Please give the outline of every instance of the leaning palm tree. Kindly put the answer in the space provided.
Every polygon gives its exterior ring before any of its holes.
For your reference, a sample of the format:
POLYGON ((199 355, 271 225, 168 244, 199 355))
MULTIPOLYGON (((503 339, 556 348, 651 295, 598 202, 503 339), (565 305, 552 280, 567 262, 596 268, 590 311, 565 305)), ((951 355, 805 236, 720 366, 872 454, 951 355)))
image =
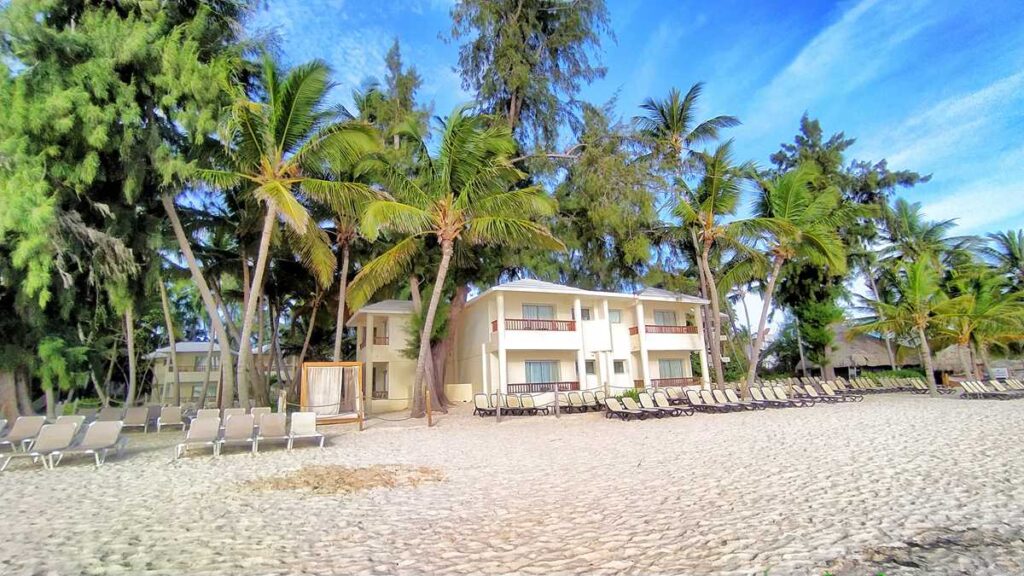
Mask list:
MULTIPOLYGON (((683 227, 692 233, 701 278, 712 307, 708 330, 714 338, 721 333, 721 312, 719 287, 710 263, 711 250, 747 251, 746 247, 740 239, 740 223, 724 221, 736 212, 744 184, 755 172, 751 162, 736 166, 732 158, 732 140, 717 146, 714 152, 698 152, 693 154, 694 163, 700 178, 695 187, 683 186, 683 191, 679 202, 674 206, 673 213, 679 219, 683 227)), ((711 345, 711 354, 716 386, 723 387, 725 382, 720 345, 711 345)))
POLYGON ((990 259, 994 265, 1009 277, 1017 288, 1024 288, 1024 229, 987 234, 989 244, 982 249, 981 253, 990 259))
POLYGON ((770 264, 763 297, 763 304, 753 345, 745 384, 747 388, 753 385, 760 356, 766 334, 766 326, 777 282, 787 261, 799 259, 818 266, 827 267, 834 273, 840 274, 846 271, 845 249, 838 229, 862 212, 858 207, 842 203, 840 192, 832 186, 818 192, 810 187, 818 178, 818 172, 810 163, 789 171, 772 180, 761 182, 761 193, 755 206, 754 216, 740 223, 748 232, 765 243, 770 264))
POLYGON ((666 98, 662 100, 648 98, 640 105, 645 114, 634 117, 634 123, 641 138, 658 153, 675 163, 683 161, 683 155, 691 152, 694 147, 718 139, 720 130, 739 125, 739 120, 733 116, 721 115, 698 123, 695 117, 697 103, 703 91, 703 83, 699 82, 691 86, 684 97, 677 88, 672 88, 666 98))
MULTIPOLYGON (((362 268, 349 289, 349 303, 355 308, 361 306, 382 286, 406 276, 415 258, 428 248, 425 241, 434 242, 441 255, 420 338, 414 386, 416 400, 423 397, 422 387, 436 313, 453 255, 461 245, 498 245, 511 248, 536 248, 559 249, 565 248, 539 220, 553 214, 556 206, 539 185, 513 189, 526 175, 514 167, 510 157, 517 149, 510 131, 503 123, 492 123, 485 117, 469 115, 466 107, 458 107, 443 124, 439 147, 435 156, 424 155, 412 175, 391 163, 382 160, 368 164, 393 197, 371 201, 363 213, 361 228, 363 235, 372 241, 383 232, 400 236, 394 246, 362 268)), ((413 402, 413 416, 422 415, 418 403, 413 402)))
POLYGON ((368 197, 373 193, 366 185, 316 177, 322 167, 336 158, 353 164, 364 154, 374 149, 377 139, 366 124, 345 121, 342 111, 326 106, 330 85, 328 66, 320 60, 297 66, 285 75, 271 58, 265 56, 258 85, 247 92, 239 87, 221 136, 225 155, 217 168, 197 170, 197 177, 221 189, 237 188, 264 210, 258 252, 243 316, 237 365, 239 400, 247 406, 249 385, 248 371, 251 360, 251 338, 272 239, 279 219, 285 223, 284 235, 295 248, 300 258, 324 287, 330 284, 336 261, 325 233, 310 216, 304 201, 312 201, 336 208, 338 213, 356 197, 368 197))
POLYGON ((948 301, 940 286, 940 275, 931 255, 923 254, 921 259, 901 262, 894 272, 891 287, 893 294, 893 303, 880 300, 867 299, 868 306, 875 312, 875 317, 866 319, 853 329, 854 333, 885 332, 906 335, 917 342, 928 386, 933 396, 938 396, 934 375, 931 346, 928 339, 934 328, 945 324, 950 318, 944 303, 948 301))
POLYGON ((974 364, 969 358, 971 349, 986 355, 989 347, 1019 340, 1024 336, 1021 325, 1024 318, 1024 293, 1008 291, 1007 279, 988 270, 955 279, 952 283, 953 288, 960 294, 938 305, 935 312, 945 318, 945 322, 937 325, 935 331, 941 342, 956 345, 964 373, 969 378, 975 375, 974 364))
POLYGON ((882 214, 888 234, 888 245, 882 251, 884 260, 888 262, 909 261, 925 257, 933 258, 935 265, 942 264, 950 265, 964 256, 974 244, 975 238, 968 236, 949 236, 956 226, 956 219, 951 219, 934 221, 926 219, 921 203, 911 203, 902 198, 898 198, 892 207, 886 207, 882 214))

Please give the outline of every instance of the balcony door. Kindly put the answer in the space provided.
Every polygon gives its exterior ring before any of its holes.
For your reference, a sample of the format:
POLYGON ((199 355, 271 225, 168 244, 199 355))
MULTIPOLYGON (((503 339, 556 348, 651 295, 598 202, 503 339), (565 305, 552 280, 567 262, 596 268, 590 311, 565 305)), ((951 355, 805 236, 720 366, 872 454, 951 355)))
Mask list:
POLYGON ((544 360, 545 361, 525 361, 525 370, 526 382, 530 384, 558 382, 561 381, 560 376, 560 362, 544 360))
POLYGON ((679 359, 659 359, 659 379, 671 379, 682 378, 684 377, 683 368, 683 361, 679 359))
POLYGON ((523 304, 523 318, 531 320, 554 320, 555 316, 554 305, 523 304))
POLYGON ((677 326, 677 319, 675 311, 667 310, 654 310, 654 324, 658 326, 677 326))

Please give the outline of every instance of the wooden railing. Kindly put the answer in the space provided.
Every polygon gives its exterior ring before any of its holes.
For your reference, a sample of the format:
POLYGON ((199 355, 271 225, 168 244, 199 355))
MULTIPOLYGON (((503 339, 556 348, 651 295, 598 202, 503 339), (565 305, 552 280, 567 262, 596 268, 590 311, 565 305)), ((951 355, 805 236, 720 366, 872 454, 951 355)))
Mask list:
POLYGON ((506 330, 513 330, 555 331, 576 331, 576 322, 572 320, 553 320, 531 319, 506 319, 506 330))
POLYGON ((557 389, 560 392, 580 390, 580 386, 578 381, 565 381, 561 382, 527 383, 508 384, 508 393, 516 394, 523 393, 530 393, 551 392, 557 389))
MULTIPOLYGON (((701 384, 701 379, 698 377, 683 377, 679 378, 670 378, 652 379, 650 380, 651 386, 655 388, 662 387, 671 387, 692 386, 701 384)), ((644 380, 634 380, 634 387, 638 389, 644 388, 644 380)))
POLYGON ((374 336, 374 345, 385 345, 385 346, 389 344, 389 336, 374 336))
POLYGON ((681 326, 651 325, 645 325, 645 332, 651 334, 697 334, 697 327, 693 325, 681 326))
POLYGON ((387 399, 388 395, 387 390, 372 390, 372 399, 387 399))
POLYGON ((491 332, 496 332, 498 327, 498 323, 497 320, 493 320, 491 323, 491 332))

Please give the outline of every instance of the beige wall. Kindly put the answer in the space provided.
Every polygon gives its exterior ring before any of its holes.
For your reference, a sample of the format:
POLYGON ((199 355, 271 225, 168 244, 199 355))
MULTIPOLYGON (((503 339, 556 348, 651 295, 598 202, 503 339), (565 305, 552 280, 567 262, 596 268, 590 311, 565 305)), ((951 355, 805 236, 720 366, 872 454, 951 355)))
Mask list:
POLYGON ((367 402, 366 406, 368 414, 377 414, 407 409, 411 398, 416 366, 416 360, 405 357, 404 350, 409 347, 412 337, 409 332, 409 316, 389 314, 387 315, 373 315, 372 320, 377 330, 377 337, 387 337, 387 344, 375 344, 371 332, 367 330, 366 320, 368 316, 362 316, 362 322, 357 327, 357 343, 356 360, 363 363, 364 393, 367 402), (387 398, 374 399, 372 386, 374 371, 379 375, 387 369, 387 398))

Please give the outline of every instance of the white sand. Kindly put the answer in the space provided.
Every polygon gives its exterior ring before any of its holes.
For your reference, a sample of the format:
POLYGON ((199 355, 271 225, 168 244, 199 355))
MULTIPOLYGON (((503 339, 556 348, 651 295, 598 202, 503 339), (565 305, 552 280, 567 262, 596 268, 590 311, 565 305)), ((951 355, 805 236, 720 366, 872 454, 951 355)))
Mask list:
POLYGON ((1024 574, 1024 448, 1021 441, 1024 401, 972 401, 887 394, 868 398, 863 403, 634 422, 607 421, 599 414, 515 418, 498 425, 458 409, 432 429, 378 425, 360 434, 351 428, 329 439, 328 449, 273 450, 254 458, 237 450, 217 460, 198 454, 172 464, 172 446, 181 433, 132 434, 130 453, 96 471, 85 459, 67 462, 51 473, 16 462, 0 477, 0 574, 495 574, 499 573, 768 574, 928 574, 1024 574), (440 483, 333 496, 294 492, 252 492, 239 483, 313 464, 398 464, 439 467, 448 478, 440 483))

